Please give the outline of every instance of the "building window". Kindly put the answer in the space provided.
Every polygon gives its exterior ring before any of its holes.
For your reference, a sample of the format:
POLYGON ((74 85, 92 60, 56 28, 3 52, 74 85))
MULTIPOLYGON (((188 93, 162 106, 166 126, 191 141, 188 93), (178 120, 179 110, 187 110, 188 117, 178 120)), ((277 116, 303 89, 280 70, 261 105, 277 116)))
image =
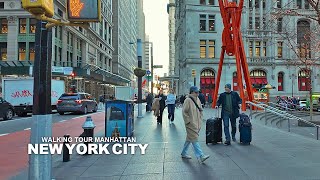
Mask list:
POLYGON ((20 61, 25 60, 26 60, 26 43, 24 42, 19 42, 18 45, 19 55, 19 59, 20 61))
POLYGON ((4 2, 0 2, 0 9, 4 9, 4 2))
POLYGON ((266 0, 263 0, 263 9, 267 8, 266 7, 266 0))
POLYGON ((281 8, 282 6, 282 0, 277 0, 277 8, 281 8))
POLYGON ((208 42, 209 46, 209 53, 208 58, 215 58, 215 41, 213 40, 209 40, 209 44, 208 42))
POLYGON ((214 5, 214 0, 209 0, 208 4, 210 5, 214 5))
POLYGON ((283 91, 283 76, 284 78, 283 72, 280 72, 278 75, 278 91, 283 91))
POLYGON ((267 42, 263 42, 263 56, 266 57, 267 55, 267 42))
POLYGON ((261 46, 261 42, 257 41, 259 42, 255 42, 255 55, 256 57, 260 57, 261 46))
POLYGON ((249 44, 249 57, 253 57, 253 41, 250 41, 249 44))
POLYGON ((309 7, 309 3, 308 0, 305 0, 305 9, 309 9, 310 5, 309 7))
POLYGON ((253 21, 252 17, 249 17, 249 29, 253 29, 253 21))
POLYGON ((206 0, 200 0, 200 4, 203 5, 207 4, 206 3, 206 0))
POLYGON ((249 0, 249 8, 252 8, 252 0, 249 0))
POLYGON ((26 29, 26 18, 20 18, 19 21, 19 25, 20 29, 19 33, 22 34, 26 34, 27 30, 26 29))
POLYGON ((282 32, 282 22, 283 18, 279 18, 277 22, 277 30, 278 32, 282 32))
POLYGON ((302 7, 302 0, 297 0, 297 5, 298 9, 301 9, 302 7))
POLYGON ((261 18, 257 17, 255 19, 255 29, 260 29, 260 19, 261 18))
POLYGON ((259 8, 259 1, 255 1, 255 8, 259 8))
POLYGON ((299 91, 309 91, 311 86, 310 77, 308 77, 308 73, 307 70, 304 69, 300 71, 298 75, 298 85, 299 91))
POLYGON ((283 42, 277 42, 278 47, 277 50, 277 56, 278 58, 282 58, 283 54, 283 42))
POLYGON ((303 21, 298 21, 297 26, 297 41, 300 57, 301 58, 311 58, 311 50, 310 45, 311 41, 310 36, 310 24, 308 21, 302 20, 303 21))
POLYGON ((63 17, 63 14, 62 9, 61 11, 58 7, 58 15, 61 17, 63 17))
POLYGON ((200 58, 206 58, 206 40, 200 40, 200 58))
POLYGON ((200 31, 206 31, 206 15, 200 14, 200 31))
POLYGON ((2 18, 4 19, 0 19, 0 31, 1 29, 0 33, 3 34, 7 34, 8 32, 8 22, 6 18, 2 18))
POLYGON ((7 43, 5 42, 0 42, 0 60, 7 60, 7 43))
POLYGON ((31 34, 35 34, 36 30, 36 26, 37 20, 32 18, 31 20, 30 18, 30 32, 31 34))
POLYGON ((215 15, 209 15, 209 31, 215 31, 215 15))
POLYGON ((34 42, 30 42, 29 45, 29 60, 34 61, 35 59, 35 43, 34 42))

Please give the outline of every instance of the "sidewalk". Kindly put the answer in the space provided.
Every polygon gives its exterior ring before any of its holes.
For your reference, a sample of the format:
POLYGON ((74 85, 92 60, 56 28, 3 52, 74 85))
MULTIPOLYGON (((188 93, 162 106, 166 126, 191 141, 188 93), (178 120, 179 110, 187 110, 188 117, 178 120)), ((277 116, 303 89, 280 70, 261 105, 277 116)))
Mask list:
MULTIPOLYGON (((60 161, 53 162, 53 177, 58 180, 113 179, 143 179, 162 180, 179 179, 183 180, 196 179, 209 179, 246 180, 250 179, 255 180, 259 179, 288 180, 320 179, 320 158, 319 154, 320 142, 315 140, 292 134, 270 127, 264 126, 252 120, 253 126, 253 143, 249 146, 244 146, 233 142, 231 146, 205 144, 205 121, 203 121, 200 142, 204 153, 211 155, 204 165, 200 165, 196 160, 191 146, 188 153, 194 158, 190 160, 184 160, 180 158, 181 149, 184 143, 186 134, 181 113, 181 109, 177 109, 175 123, 170 126, 167 120, 167 110, 165 110, 163 124, 158 126, 155 119, 150 112, 145 114, 143 119, 135 119, 135 137, 137 137, 137 143, 149 144, 145 155, 135 154, 137 155, 90 155, 86 156, 76 155, 71 155, 71 161, 64 163, 60 161)), ((215 110, 209 109, 205 109, 205 119, 215 115, 215 110)), ((239 139, 239 133, 237 133, 237 139, 239 139)), ((103 132, 100 133, 102 137, 103 132)))

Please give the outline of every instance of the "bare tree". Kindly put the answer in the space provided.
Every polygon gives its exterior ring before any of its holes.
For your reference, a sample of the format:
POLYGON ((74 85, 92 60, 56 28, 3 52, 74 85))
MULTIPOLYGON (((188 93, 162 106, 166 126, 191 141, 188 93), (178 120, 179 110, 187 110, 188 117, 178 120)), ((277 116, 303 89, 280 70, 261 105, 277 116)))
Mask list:
MULTIPOLYGON (((310 120, 312 120, 313 103, 312 100, 312 89, 313 85, 312 76, 313 68, 320 65, 319 61, 320 59, 319 55, 320 49, 320 27, 319 8, 318 10, 320 0, 317 0, 316 4, 310 4, 311 6, 316 8, 317 17, 309 15, 310 16, 300 15, 297 10, 293 9, 280 9, 271 15, 271 22, 273 22, 271 26, 272 31, 279 41, 283 42, 283 46, 289 49, 291 56, 286 59, 288 66, 294 66, 300 69, 300 71, 304 72, 307 80, 306 85, 309 90, 310 106, 310 120), (298 21, 298 24, 293 23, 296 16, 303 16, 302 20, 298 21), (318 23, 312 23, 312 21, 316 21, 318 23), (307 18, 308 20, 303 20, 307 18)), ((314 0, 308 0, 311 1, 316 1, 314 0)))

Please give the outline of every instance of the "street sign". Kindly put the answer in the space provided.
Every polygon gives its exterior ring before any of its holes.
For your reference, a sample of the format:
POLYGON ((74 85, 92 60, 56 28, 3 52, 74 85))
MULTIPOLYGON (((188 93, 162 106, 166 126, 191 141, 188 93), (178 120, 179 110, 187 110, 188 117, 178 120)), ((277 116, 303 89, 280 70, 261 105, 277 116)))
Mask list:
POLYGON ((154 65, 153 68, 163 68, 163 65, 154 65))
POLYGON ((151 74, 151 72, 152 71, 148 70, 146 72, 147 75, 151 74))
POLYGON ((194 69, 192 69, 192 76, 195 77, 196 75, 196 70, 194 69))
POLYGON ((53 0, 22 0, 22 7, 31 13, 35 15, 39 15, 44 14, 48 17, 53 17, 54 13, 54 5, 53 0))
POLYGON ((101 20, 101 0, 67 0, 67 10, 68 20, 72 22, 100 22, 101 20))

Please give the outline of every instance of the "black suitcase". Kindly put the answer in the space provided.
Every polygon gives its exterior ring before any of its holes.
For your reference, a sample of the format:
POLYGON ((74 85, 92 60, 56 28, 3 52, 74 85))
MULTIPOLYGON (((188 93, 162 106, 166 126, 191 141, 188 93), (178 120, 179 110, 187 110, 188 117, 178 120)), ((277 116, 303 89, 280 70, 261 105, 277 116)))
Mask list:
POLYGON ((243 113, 241 114, 240 115, 239 125, 240 139, 240 143, 248 145, 250 145, 250 144, 252 140, 252 124, 251 124, 249 116, 243 113))
POLYGON ((217 142, 222 142, 222 118, 214 117, 216 118, 211 118, 206 121, 206 144, 210 143, 215 144, 219 143, 217 142))

